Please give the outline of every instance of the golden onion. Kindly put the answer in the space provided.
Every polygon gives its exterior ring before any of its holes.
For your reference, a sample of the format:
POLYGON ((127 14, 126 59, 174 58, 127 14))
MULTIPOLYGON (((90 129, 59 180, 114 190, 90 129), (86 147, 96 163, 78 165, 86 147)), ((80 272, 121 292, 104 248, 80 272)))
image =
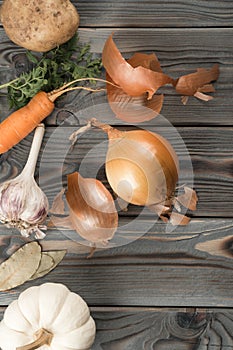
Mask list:
POLYGON ((92 124, 101 128, 108 134, 109 142, 105 165, 107 178, 111 187, 118 196, 130 203, 138 205, 148 206, 167 201, 174 195, 176 184, 178 180, 179 166, 178 158, 171 144, 163 137, 155 133, 140 129, 128 131, 120 131, 107 125, 101 124, 95 121, 92 124))
POLYGON ((115 193, 126 202, 142 206, 147 206, 151 211, 156 213, 165 223, 169 222, 173 225, 187 225, 191 219, 182 213, 182 207, 191 210, 196 210, 196 206, 198 199, 195 190, 183 185, 183 194, 179 194, 175 197, 176 186, 179 174, 179 161, 175 151, 169 142, 162 136, 146 130, 139 129, 127 131, 121 131, 112 127, 107 124, 103 124, 93 118, 84 126, 75 131, 69 138, 73 146, 80 135, 94 126, 101 129, 107 133, 109 141, 106 157, 105 167, 108 182, 115 193))

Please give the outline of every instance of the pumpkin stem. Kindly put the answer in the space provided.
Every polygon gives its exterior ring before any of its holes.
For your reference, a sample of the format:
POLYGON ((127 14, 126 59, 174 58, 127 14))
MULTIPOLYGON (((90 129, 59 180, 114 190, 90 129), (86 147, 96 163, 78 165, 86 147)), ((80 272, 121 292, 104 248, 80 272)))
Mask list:
POLYGON ((53 334, 50 332, 42 328, 35 333, 36 339, 35 341, 26 345, 21 346, 16 348, 16 350, 33 350, 37 349, 43 345, 50 345, 53 337, 53 334))

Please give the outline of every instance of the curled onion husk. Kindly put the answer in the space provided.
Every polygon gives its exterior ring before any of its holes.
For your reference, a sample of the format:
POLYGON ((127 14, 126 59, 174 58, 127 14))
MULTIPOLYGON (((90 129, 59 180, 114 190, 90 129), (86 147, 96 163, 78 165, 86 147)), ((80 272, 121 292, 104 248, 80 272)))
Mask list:
POLYGON ((99 180, 91 178, 84 178, 77 172, 68 175, 68 188, 66 193, 66 197, 69 208, 69 216, 72 226, 80 236, 90 242, 97 244, 106 244, 114 235, 117 229, 118 223, 118 214, 111 194, 99 180))
POLYGON ((102 59, 103 65, 109 75, 116 84, 127 94, 131 96, 140 96, 145 93, 149 94, 148 95, 148 99, 151 99, 152 97, 160 87, 166 84, 174 84, 174 80, 160 71, 156 71, 146 68, 142 66, 138 65, 138 58, 133 61, 135 68, 128 62, 124 59, 114 42, 111 34, 105 43, 102 54, 102 59))
MULTIPOLYGON (((214 64, 211 69, 198 68, 196 72, 182 76, 178 79, 175 85, 176 91, 180 94, 186 96, 194 96, 202 100, 207 101, 211 100, 213 97, 205 94, 209 92, 214 92, 215 90, 211 82, 217 80, 219 75, 219 68, 218 64, 214 64)), ((187 97, 182 99, 184 105, 187 101, 187 97)))
MULTIPOLYGON (((164 99, 164 95, 162 94, 158 95, 158 94, 153 95, 151 99, 147 99, 147 93, 143 93, 142 95, 138 96, 131 96, 126 93, 122 88, 116 86, 114 82, 106 71, 106 80, 113 84, 106 84, 108 101, 111 108, 115 114, 117 118, 123 120, 127 122, 136 123, 148 121, 156 117, 160 112, 162 108, 164 99), (141 106, 146 107, 148 108, 141 108, 141 106)), ((157 72, 162 72, 159 62, 155 54, 150 54, 150 55, 139 53, 135 53, 127 62, 134 68, 140 66, 151 70, 157 72)))

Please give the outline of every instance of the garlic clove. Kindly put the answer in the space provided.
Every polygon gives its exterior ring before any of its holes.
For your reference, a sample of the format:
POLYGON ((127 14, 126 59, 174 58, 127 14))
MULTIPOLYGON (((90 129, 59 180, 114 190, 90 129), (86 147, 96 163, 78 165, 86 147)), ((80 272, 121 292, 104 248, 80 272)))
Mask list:
POLYGON ((31 224, 38 224, 42 223, 45 219, 46 218, 49 207, 48 199, 44 193, 39 187, 36 183, 34 179, 31 180, 33 180, 30 185, 33 190, 30 192, 30 196, 27 199, 27 205, 25 205, 24 209, 22 212, 21 216, 21 220, 25 221, 31 224))
POLYGON ((42 227, 41 225, 44 221, 46 219, 49 207, 48 199, 44 193, 39 187, 32 177, 29 182, 22 179, 18 177, 13 180, 3 184, 0 187, 0 221, 9 227, 17 228, 23 236, 27 237, 35 232, 36 238, 44 238, 45 234, 41 231, 42 227))
POLYGON ((41 123, 37 128, 35 132, 31 148, 27 162, 21 174, 13 179, 0 184, 0 221, 8 227, 17 228, 23 236, 27 237, 34 233, 36 238, 41 239, 46 235, 41 231, 47 227, 42 225, 47 216, 49 205, 47 197, 37 184, 34 178, 34 173, 39 151, 44 133, 44 127, 41 123))

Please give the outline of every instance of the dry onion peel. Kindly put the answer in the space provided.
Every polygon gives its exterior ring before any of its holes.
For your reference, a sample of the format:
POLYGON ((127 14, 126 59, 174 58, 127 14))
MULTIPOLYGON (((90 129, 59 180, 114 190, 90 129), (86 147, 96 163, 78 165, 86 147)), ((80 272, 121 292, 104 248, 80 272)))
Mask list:
POLYGON ((146 54, 138 52, 137 52, 129 59, 127 61, 131 66, 135 68, 139 66, 149 69, 153 71, 162 73, 162 70, 159 61, 157 57, 154 53, 150 54, 146 54))
POLYGON ((160 87, 166 84, 174 84, 174 80, 161 72, 154 71, 150 69, 139 66, 135 68, 130 65, 123 57, 112 39, 112 35, 110 35, 105 44, 103 49, 102 56, 102 62, 104 67, 111 78, 114 82, 122 88, 124 92, 131 96, 140 96, 145 93, 149 94, 148 95, 148 99, 151 99, 152 97, 160 87))
MULTIPOLYGON (((162 108, 164 99, 164 95, 153 95, 151 99, 147 99, 147 93, 144 93, 139 96, 131 96, 127 94, 124 90, 114 85, 114 82, 107 72, 106 75, 106 80, 112 84, 107 84, 107 90, 108 102, 116 117, 127 122, 132 122, 137 123, 151 120, 159 114, 162 108), (142 106, 146 107, 148 108, 142 108, 142 106)), ((135 53, 128 61, 132 67, 142 66, 143 67, 154 71, 161 72, 161 68, 159 62, 157 58, 154 54, 146 55, 148 54, 135 53)))
MULTIPOLYGON (((108 134, 109 143, 105 165, 108 182, 115 193, 126 202, 142 206, 147 206, 152 211, 156 213, 162 220, 166 222, 170 219, 170 223, 175 224, 178 222, 182 225, 186 224, 191 220, 180 213, 172 213, 178 208, 173 205, 179 201, 183 206, 190 209, 195 208, 194 202, 197 198, 194 190, 186 188, 185 193, 176 199, 174 194, 176 189, 176 184, 178 180, 179 170, 179 163, 178 158, 174 150, 168 141, 159 135, 145 130, 120 131, 106 124, 99 123, 96 119, 92 119, 88 124, 87 129, 92 125, 101 129, 108 134)), ((74 143, 77 139, 79 133, 77 130, 70 138, 74 143)))
MULTIPOLYGON (((63 188, 55 197, 50 211, 51 215, 48 225, 50 227, 56 226, 68 230, 76 231, 78 235, 90 243, 91 247, 90 254, 86 257, 91 258, 97 247, 98 248, 103 248, 107 245, 109 240, 113 238, 118 226, 118 214, 115 206, 113 197, 101 182, 92 178, 84 178, 77 172, 68 175, 68 190, 65 192, 63 188), (66 199, 63 199, 64 192, 66 199), (67 205, 68 210, 65 209, 67 205)), ((90 122, 87 127, 82 127, 79 129, 81 134, 90 128, 90 122)), ((76 131, 75 142, 79 133, 76 131)))
POLYGON ((62 198, 65 192, 65 190, 63 187, 60 192, 56 195, 53 201, 50 211, 50 213, 55 214, 56 214, 60 215, 65 214, 65 204, 63 198, 62 198))
MULTIPOLYGON (((213 86, 210 82, 217 80, 219 75, 219 68, 218 64, 214 64, 212 68, 208 70, 203 68, 198 68, 196 72, 186 75, 182 76, 178 79, 175 87, 177 92, 182 95, 189 96, 194 96, 202 100, 207 101, 213 98, 204 93, 210 92, 214 92, 215 90, 213 86)), ((185 98, 182 100, 184 104, 187 102, 187 98, 185 98)))
MULTIPOLYGON (((84 178, 77 172, 67 175, 68 181, 68 188, 65 194, 66 200, 68 207, 68 215, 60 217, 56 215, 64 215, 65 213, 64 209, 65 205, 63 198, 64 191, 63 188, 54 199, 51 212, 52 214, 49 225, 53 225, 60 226, 66 229, 75 230, 78 235, 90 243, 93 248, 97 247, 102 248, 107 245, 109 240, 113 238, 118 226, 118 215, 112 195, 107 189, 99 180, 90 178, 84 178)), ((92 250, 88 258, 93 254, 92 250)))
POLYGON ((111 194, 99 180, 90 178, 84 178, 77 172, 68 175, 68 188, 66 193, 66 197, 70 212, 70 219, 74 228, 80 236, 90 242, 94 243, 94 245, 99 243, 104 245, 107 244, 110 239, 112 239, 117 229, 118 223, 118 214, 111 194))
MULTIPOLYGON (((197 201, 197 197, 196 192, 192 189, 186 186, 184 186, 184 193, 176 197, 175 201, 178 202, 185 207, 193 211, 197 210, 196 209, 197 201)), ((175 205, 177 204, 175 203, 174 203, 175 205)))

